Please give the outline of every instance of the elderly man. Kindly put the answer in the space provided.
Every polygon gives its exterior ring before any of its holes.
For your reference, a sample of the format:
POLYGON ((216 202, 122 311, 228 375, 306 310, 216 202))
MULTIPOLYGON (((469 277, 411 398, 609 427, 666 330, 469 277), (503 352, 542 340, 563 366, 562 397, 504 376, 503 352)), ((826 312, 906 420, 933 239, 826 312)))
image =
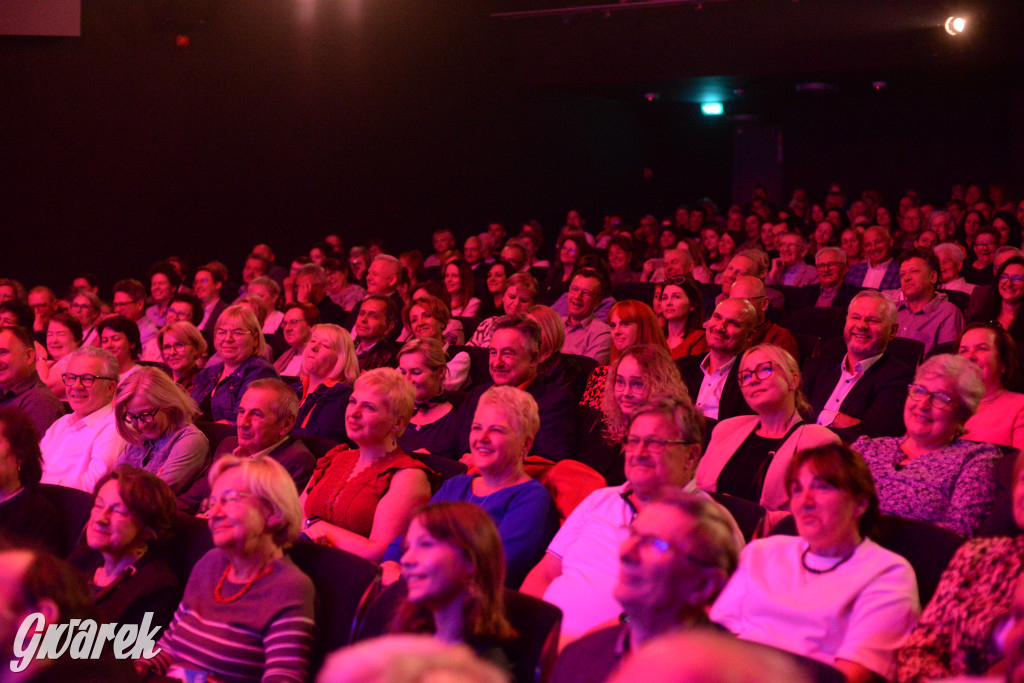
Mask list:
POLYGON ((892 255, 893 240, 886 229, 879 226, 872 226, 865 231, 862 240, 862 248, 866 260, 852 266, 846 276, 846 282, 855 287, 885 290, 899 287, 900 280, 899 267, 892 255))
POLYGON ((758 319, 757 311, 751 302, 738 298, 725 300, 718 304, 705 326, 709 351, 702 356, 686 356, 677 361, 682 378, 686 384, 691 397, 695 397, 695 405, 708 422, 708 434, 715 423, 724 419, 753 412, 747 404, 739 389, 737 357, 748 347, 750 337, 758 319))
POLYGON ((820 356, 807 360, 803 371, 804 391, 812 406, 813 416, 818 424, 829 427, 850 444, 860 436, 901 436, 905 431, 902 417, 909 384, 913 381, 914 370, 887 351, 888 344, 897 332, 896 304, 877 290, 865 290, 854 297, 849 306, 844 331, 844 343, 834 342, 827 345, 820 356))
POLYGON ((763 281, 755 277, 745 276, 736 280, 732 287, 731 292, 732 297, 749 301, 757 311, 757 322, 751 334, 748 344, 752 346, 764 343, 777 345, 789 352, 799 364, 800 360, 799 348, 794 337, 790 331, 774 323, 766 317, 767 311, 770 304, 763 281))
POLYGON ((578 400, 565 388, 559 384, 538 376, 538 359, 542 332, 535 321, 506 315, 495 322, 489 349, 489 366, 492 383, 476 386, 459 407, 461 453, 469 453, 469 433, 480 396, 491 386, 513 386, 524 390, 534 398, 539 406, 541 423, 531 454, 558 461, 571 457, 574 451, 578 415, 577 406, 578 400))
POLYGON ((327 274, 323 267, 315 264, 306 264, 300 269, 296 279, 296 300, 301 303, 310 303, 318 309, 320 322, 344 326, 348 314, 343 308, 330 299, 327 295, 327 274))
POLYGON ((521 241, 516 238, 512 238, 505 242, 500 252, 500 260, 505 261, 512 265, 516 272, 528 271, 528 250, 521 241))
POLYGON ((948 301, 945 295, 936 291, 940 268, 938 259, 932 251, 922 248, 915 248, 904 252, 900 259, 900 292, 902 301, 897 306, 898 330, 896 336, 914 339, 923 342, 925 355, 936 345, 955 341, 964 326, 963 315, 957 307, 948 301))
MULTIPOLYGON (((698 491, 692 477, 700 456, 703 437, 700 416, 688 402, 655 401, 641 407, 632 415, 624 449, 626 483, 620 486, 602 488, 589 495, 569 516, 550 544, 544 557, 528 575, 520 590, 556 605, 563 610, 562 642, 566 643, 618 616, 622 611, 614 593, 619 570, 619 551, 630 535, 629 524, 655 500, 665 486, 710 499, 698 491)), ((735 528, 733 532, 742 544, 740 532, 735 528)))
POLYGON ((53 423, 65 413, 60 401, 38 375, 36 368, 36 356, 33 338, 25 328, 11 326, 0 327, 0 407, 11 407, 21 409, 31 420, 41 436, 53 423))
POLYGON ((264 254, 250 253, 246 258, 242 272, 242 278, 243 284, 239 291, 239 297, 251 292, 250 291, 250 285, 256 279, 262 277, 267 277, 270 271, 271 263, 264 254))
POLYGON ((113 467, 126 445, 118 432, 112 403, 119 379, 118 362, 108 351, 94 347, 83 347, 74 352, 62 378, 66 387, 66 395, 73 412, 55 421, 46 432, 40 443, 43 459, 42 483, 51 483, 92 492, 97 482, 113 467))
MULTIPOLYGON (((299 403, 295 392, 280 379, 265 378, 251 382, 240 400, 237 424, 237 436, 223 439, 217 447, 213 461, 227 454, 244 457, 268 456, 278 461, 292 477, 298 491, 302 491, 309 481, 317 460, 302 441, 290 436, 298 414, 299 403)), ((210 495, 210 484, 204 475, 188 491, 179 497, 179 508, 192 514, 197 510, 202 500, 210 495)))
POLYGON ((557 662, 552 681, 556 683, 603 683, 626 655, 660 635, 684 629, 713 627, 706 614, 737 565, 739 548, 733 535, 733 523, 717 505, 702 496, 681 493, 677 489, 667 488, 640 511, 633 520, 626 539, 619 548, 619 574, 613 595, 623 609, 626 619, 622 623, 590 633, 566 648, 557 662))
POLYGON ((595 317, 595 311, 610 289, 608 278, 598 270, 591 268, 583 268, 576 273, 571 282, 568 292, 568 315, 564 316, 565 338, 561 352, 591 357, 603 366, 609 362, 611 342, 610 326, 595 317))
MULTIPOLYGON (((706 307, 709 309, 727 299, 733 297, 731 290, 733 283, 740 277, 749 276, 764 280, 768 273, 769 263, 769 257, 765 252, 759 249, 747 249, 735 254, 723 272, 721 286, 722 292, 706 307)), ((779 291, 768 287, 766 290, 769 301, 773 310, 780 313, 785 309, 785 298, 779 291)))
POLYGON ((940 272, 940 289, 950 291, 958 291, 970 295, 977 286, 966 281, 962 274, 963 263, 966 257, 966 251, 961 245, 949 242, 944 242, 934 246, 933 251, 939 260, 940 272))
POLYGON ((27 299, 29 307, 33 310, 34 318, 32 330, 34 339, 45 346, 46 340, 46 329, 49 321, 58 309, 57 300, 54 293, 49 287, 37 286, 30 291, 27 299))
POLYGON ((374 258, 367 272, 366 279, 366 289, 368 295, 380 295, 390 297, 399 311, 404 307, 404 302, 397 290, 402 266, 398 258, 385 254, 380 254, 374 258))
POLYGON ((650 259, 644 265, 644 271, 641 276, 641 280, 653 282, 664 282, 666 278, 688 276, 692 273, 694 265, 691 255, 687 249, 672 248, 664 251, 662 259, 650 259))
POLYGON ((815 264, 819 280, 818 284, 805 286, 794 292, 790 301, 790 309, 794 311, 814 307, 826 308, 831 307, 847 307, 858 289, 845 283, 845 276, 848 270, 848 256, 846 251, 838 247, 822 247, 815 254, 815 264))
POLYGON ((813 285, 819 282, 819 276, 816 268, 809 265, 804 260, 808 250, 808 241, 803 235, 797 232, 788 232, 775 239, 780 254, 779 258, 773 260, 771 269, 766 280, 767 284, 800 287, 808 285, 813 285))
POLYGON ((115 313, 135 322, 138 327, 140 335, 140 340, 143 345, 157 337, 158 329, 145 313, 146 292, 144 287, 140 281, 132 279, 119 280, 114 286, 112 307, 115 313))
POLYGON ((371 295, 366 297, 358 309, 356 322, 352 329, 359 366, 362 372, 379 367, 397 367, 397 354, 402 345, 388 339, 397 325, 398 311, 392 299, 382 295, 371 295))
POLYGON ((203 317, 197 325, 207 342, 210 349, 214 348, 214 343, 213 335, 217 320, 228 304, 221 297, 221 291, 228 276, 228 271, 221 263, 214 261, 197 268, 193 280, 193 292, 203 304, 203 317))

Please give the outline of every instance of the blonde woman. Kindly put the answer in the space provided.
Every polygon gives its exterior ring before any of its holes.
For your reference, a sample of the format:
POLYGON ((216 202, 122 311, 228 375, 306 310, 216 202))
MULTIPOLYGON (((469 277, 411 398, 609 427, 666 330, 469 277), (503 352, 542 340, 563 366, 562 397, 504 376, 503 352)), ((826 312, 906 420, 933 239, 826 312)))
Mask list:
POLYGON ((341 442, 347 441, 345 426, 345 413, 354 382, 359 375, 358 362, 353 342, 349 333, 338 325, 330 324, 319 324, 312 327, 309 340, 304 347, 299 385, 301 400, 295 428, 291 432, 297 435, 307 434, 341 442))

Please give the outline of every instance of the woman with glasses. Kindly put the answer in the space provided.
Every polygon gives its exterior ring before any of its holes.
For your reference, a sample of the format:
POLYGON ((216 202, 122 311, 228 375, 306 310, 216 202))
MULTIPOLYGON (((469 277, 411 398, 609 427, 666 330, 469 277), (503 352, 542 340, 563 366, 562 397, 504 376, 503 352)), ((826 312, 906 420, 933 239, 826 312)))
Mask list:
POLYGON ((117 431, 128 445, 119 458, 119 462, 143 469, 165 481, 176 494, 186 491, 203 472, 210 458, 210 447, 207 437, 192 422, 198 410, 190 396, 162 370, 154 367, 142 367, 119 383, 114 402, 117 431))
POLYGON ((237 420, 238 405, 249 384, 258 379, 279 377, 274 367, 261 356, 266 344, 258 321, 251 309, 241 305, 233 305, 223 311, 217 321, 214 333, 215 348, 222 361, 208 365, 197 376, 190 394, 201 410, 204 419, 234 424, 237 420))
POLYGON ((100 338, 100 347, 114 355, 118 362, 119 370, 119 375, 122 380, 129 376, 138 369, 138 362, 142 349, 139 328, 135 322, 122 315, 116 315, 105 319, 97 326, 100 338))
POLYGON ((199 362, 207 352, 207 344, 200 331, 190 322, 171 322, 158 333, 157 341, 161 351, 163 362, 170 368, 174 381, 187 392, 191 391, 194 381, 200 370, 199 362))
POLYGON ((640 344, 651 344, 669 350, 655 312, 644 303, 633 300, 625 300, 615 303, 609 314, 608 323, 611 329, 611 337, 610 364, 597 366, 590 375, 580 404, 600 410, 603 404, 607 380, 611 366, 621 354, 631 347, 640 344))
POLYGON ((232 681, 307 681, 313 643, 315 590, 311 581, 284 552, 301 533, 301 509, 293 480, 281 464, 266 455, 244 458, 226 455, 218 459, 210 472, 211 495, 203 503, 214 546, 194 567, 174 619, 157 642, 158 655, 136 661, 136 669, 143 677, 150 673, 193 681, 196 671, 206 672, 209 680, 232 681))
POLYGON ((83 540, 68 561, 85 574, 92 589, 101 623, 122 623, 141 624, 149 612, 152 625, 163 629, 169 624, 182 596, 182 587, 168 563, 161 557, 160 546, 167 539, 177 512, 175 496, 165 482, 148 472, 122 463, 98 481, 93 506, 85 527, 83 540))
POLYGON ((1024 394, 1007 389, 1019 387, 1019 359, 1014 341, 1002 327, 993 323, 971 323, 961 334, 957 342, 958 355, 968 359, 978 367, 981 373, 985 391, 976 413, 966 422, 964 440, 978 441, 1024 450, 1024 394))
POLYGON ((995 286, 990 289, 982 307, 972 318, 970 322, 980 322, 997 321, 1018 343, 1018 355, 1020 355, 1020 340, 1024 340, 1024 310, 1021 305, 1024 300, 1024 259, 1018 256, 1013 256, 1001 264, 995 275, 995 286))
POLYGON ((978 367, 965 358, 948 354, 931 357, 919 367, 908 392, 903 414, 907 432, 903 437, 861 437, 853 445, 865 458, 877 485, 882 512, 938 525, 970 538, 991 508, 995 489, 993 469, 1000 452, 994 445, 963 440, 964 425, 977 410, 985 391, 978 367))
POLYGON ((969 283, 977 285, 987 285, 993 283, 993 263, 996 249, 1000 246, 1000 235, 996 229, 987 225, 980 228, 976 234, 972 247, 976 259, 963 269, 964 276, 969 283))
POLYGON ((83 339, 82 327, 78 319, 66 312, 57 312, 47 324, 46 333, 46 347, 49 358, 37 358, 36 366, 40 377, 61 401, 66 398, 65 388, 61 377, 66 371, 71 354, 79 348, 83 339))
POLYGON ((878 495, 864 460, 847 446, 834 444, 799 451, 786 466, 782 481, 796 524, 797 536, 777 535, 752 541, 741 551, 738 568, 710 611, 710 619, 742 639, 761 643, 820 661, 839 670, 850 683, 893 679, 895 651, 916 623, 920 613, 915 572, 905 559, 875 543, 868 537, 879 517, 878 495))
POLYGON ((704 490, 728 494, 759 503, 770 511, 786 510, 789 499, 785 476, 790 462, 798 451, 841 442, 838 436, 828 428, 804 421, 802 413, 808 409, 808 404, 801 391, 802 378, 797 363, 787 351, 775 345, 763 344, 748 349, 739 359, 738 377, 741 393, 755 414, 724 419, 714 427, 709 445, 696 470, 695 479, 698 487, 704 490))

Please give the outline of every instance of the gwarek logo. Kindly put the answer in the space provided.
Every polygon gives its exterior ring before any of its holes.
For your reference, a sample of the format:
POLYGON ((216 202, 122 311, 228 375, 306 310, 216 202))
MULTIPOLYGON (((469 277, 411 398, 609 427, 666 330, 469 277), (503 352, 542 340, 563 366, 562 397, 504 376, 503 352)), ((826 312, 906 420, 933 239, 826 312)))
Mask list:
POLYGON ((14 654, 18 661, 11 660, 11 671, 16 672, 24 671, 31 659, 56 659, 67 653, 73 659, 98 659, 105 645, 112 641, 115 656, 119 659, 151 658, 161 651, 154 647, 159 626, 151 628, 153 613, 147 611, 141 625, 115 623, 98 625, 94 620, 73 619, 66 623, 46 625, 44 634, 45 617, 38 612, 28 616, 19 628, 14 645, 14 654))

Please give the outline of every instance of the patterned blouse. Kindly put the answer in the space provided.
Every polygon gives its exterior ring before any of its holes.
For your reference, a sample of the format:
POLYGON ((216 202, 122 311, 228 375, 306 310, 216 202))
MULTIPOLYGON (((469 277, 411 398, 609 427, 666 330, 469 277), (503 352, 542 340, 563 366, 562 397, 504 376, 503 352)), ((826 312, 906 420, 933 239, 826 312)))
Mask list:
POLYGON ((1024 536, 975 539, 968 542, 959 549, 942 575, 935 595, 926 608, 919 623, 897 654, 897 682, 905 683, 971 674, 982 675, 996 662, 990 643, 993 630, 1006 615, 1024 564, 1024 536))
POLYGON ((610 365, 600 365, 594 368, 587 381, 586 387, 582 398, 580 401, 580 406, 588 406, 598 410, 602 410, 602 406, 606 382, 610 369, 610 365))
POLYGON ((991 509, 995 490, 993 471, 1001 452, 994 445, 956 439, 949 446, 911 460, 904 467, 899 464, 907 457, 899 448, 906 437, 860 437, 852 447, 862 454, 875 481, 882 513, 933 523, 966 537, 972 537, 980 523, 991 509))

